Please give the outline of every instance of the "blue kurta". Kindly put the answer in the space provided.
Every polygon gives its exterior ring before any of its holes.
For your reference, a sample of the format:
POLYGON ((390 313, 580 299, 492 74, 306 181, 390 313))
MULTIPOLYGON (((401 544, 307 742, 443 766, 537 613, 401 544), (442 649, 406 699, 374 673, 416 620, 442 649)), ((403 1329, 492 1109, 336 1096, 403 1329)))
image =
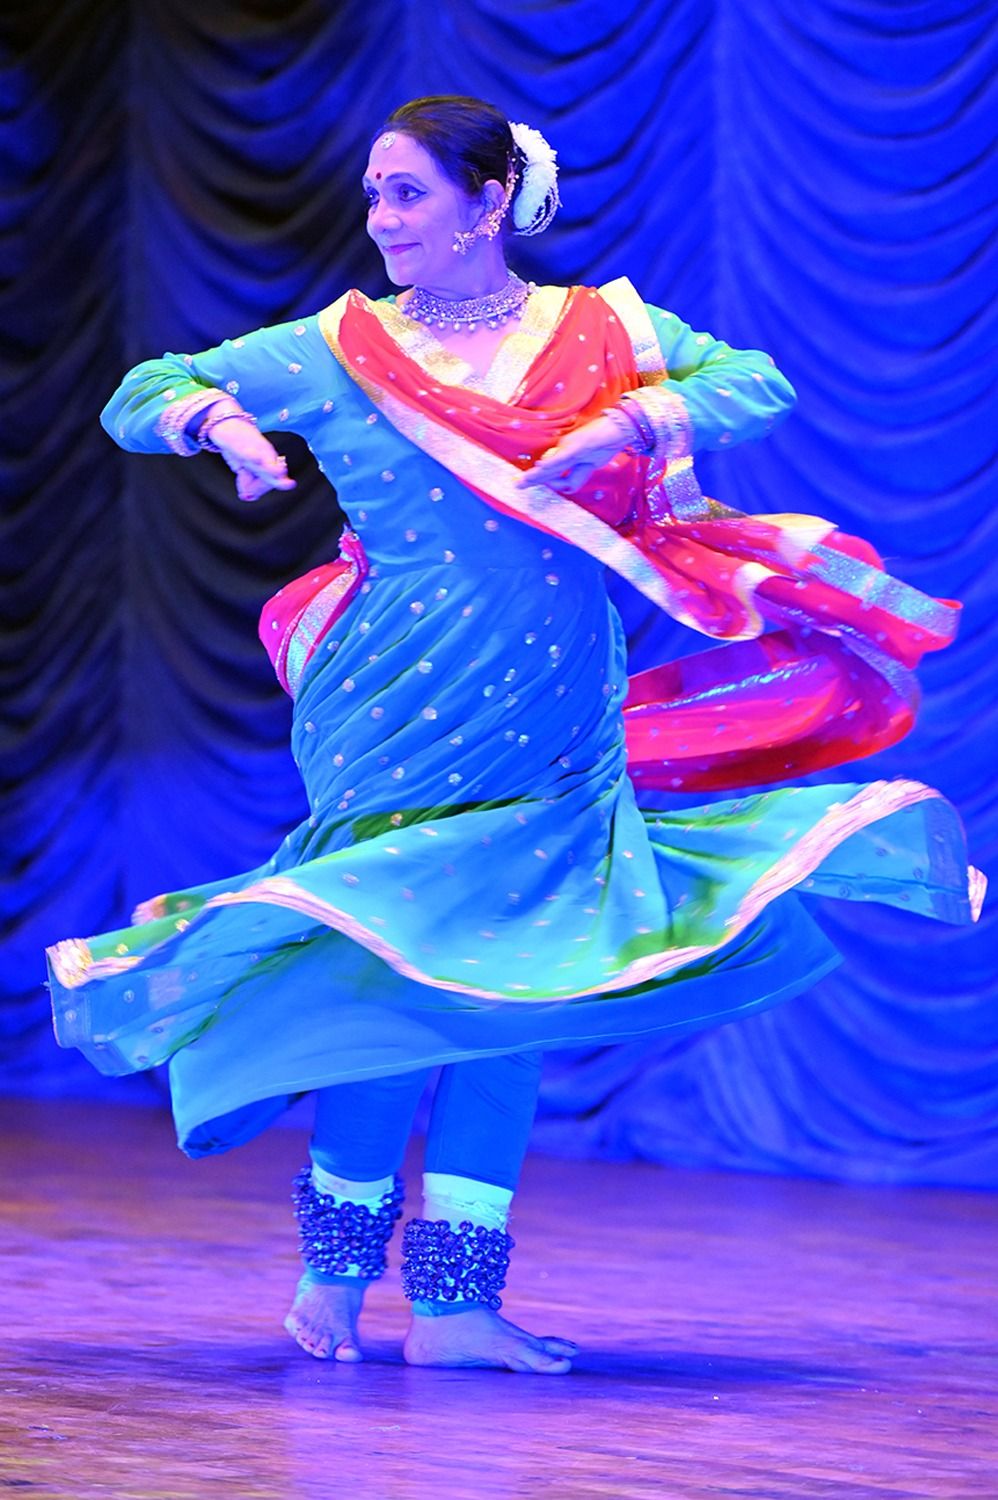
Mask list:
MULTIPOLYGON (((372 565, 366 583, 308 665, 294 709, 293 746, 311 812, 262 869, 167 897, 153 921, 53 950, 52 973, 58 1035, 110 1073, 171 1061, 171 1082, 180 1143, 194 1155, 247 1140, 294 1096, 316 1087, 500 1052, 686 1031, 761 1009, 814 983, 839 957, 801 903, 799 892, 883 900, 956 921, 969 915, 961 832, 952 808, 913 783, 787 788, 674 814, 640 809, 627 773, 621 709, 627 682, 623 634, 596 560, 489 506, 388 422, 336 361, 315 318, 238 338, 198 356, 167 356, 132 370, 104 413, 106 429, 129 451, 163 452, 156 426, 166 405, 208 385, 229 392, 269 430, 301 433, 332 483, 372 565)), ((760 436, 790 407, 793 393, 765 355, 732 349, 650 308, 669 371, 688 409, 696 449, 760 436)))

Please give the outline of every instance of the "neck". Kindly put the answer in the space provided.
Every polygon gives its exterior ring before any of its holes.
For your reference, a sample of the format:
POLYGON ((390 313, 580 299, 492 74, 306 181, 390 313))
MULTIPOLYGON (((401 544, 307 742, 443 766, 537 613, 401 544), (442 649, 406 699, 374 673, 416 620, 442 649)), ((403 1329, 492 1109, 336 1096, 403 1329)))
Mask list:
POLYGON ((441 300, 448 301, 460 301, 483 297, 502 290, 506 284, 509 273, 501 250, 495 243, 476 247, 476 253, 463 262, 455 255, 456 264, 446 280, 420 283, 420 289, 441 300))

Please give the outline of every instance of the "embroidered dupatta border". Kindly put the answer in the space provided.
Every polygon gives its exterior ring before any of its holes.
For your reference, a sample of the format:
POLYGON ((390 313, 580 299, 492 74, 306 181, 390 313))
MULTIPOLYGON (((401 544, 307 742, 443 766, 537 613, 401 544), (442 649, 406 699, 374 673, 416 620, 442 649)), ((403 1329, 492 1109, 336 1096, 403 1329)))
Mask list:
POLYGON ((535 289, 530 297, 519 325, 504 338, 490 367, 484 376, 476 377, 470 365, 439 342, 432 329, 410 318, 396 303, 366 300, 368 310, 375 315, 394 342, 435 381, 487 395, 498 401, 513 403, 526 376, 537 355, 555 333, 570 300, 569 289, 553 286, 535 289))
MULTIPOLYGON (((402 435, 481 495, 485 503, 572 544, 622 576, 655 605, 699 633, 704 633, 700 624, 638 547, 595 515, 545 485, 535 484, 520 489, 521 470, 397 397, 367 377, 348 360, 339 341, 339 326, 351 296, 362 297, 355 292, 346 294, 319 315, 319 327, 334 356, 354 382, 402 435)), ((755 585, 768 576, 768 570, 756 563, 745 563, 736 572, 737 593, 747 608, 755 585)), ((760 628, 756 624, 732 639, 752 639, 760 628)), ((641 357, 650 362, 650 353, 641 357)), ((661 350, 657 358, 662 368, 661 350)))
POLYGON ((636 367, 643 385, 658 385, 669 378, 663 353, 651 318, 635 287, 625 276, 602 285, 598 290, 600 297, 606 302, 623 325, 633 349, 636 367))

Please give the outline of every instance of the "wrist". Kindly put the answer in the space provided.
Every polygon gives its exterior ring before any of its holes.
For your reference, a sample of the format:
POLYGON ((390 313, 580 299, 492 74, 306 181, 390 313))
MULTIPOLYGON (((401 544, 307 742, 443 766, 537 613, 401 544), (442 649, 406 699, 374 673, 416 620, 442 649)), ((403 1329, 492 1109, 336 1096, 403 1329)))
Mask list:
POLYGON ((621 411, 615 407, 607 407, 588 423, 585 430, 588 434, 589 440, 601 448, 611 448, 615 452, 625 451, 632 444, 635 436, 633 428, 621 411))
POLYGON ((654 428, 639 403, 630 398, 629 393, 621 398, 619 405, 613 409, 629 430, 628 446, 631 451, 642 456, 649 456, 655 452, 656 444, 656 436, 654 428))
POLYGON ((206 413, 198 428, 195 440, 201 450, 211 452, 220 452, 217 442, 212 435, 226 423, 239 422, 257 425, 257 419, 229 397, 221 402, 215 403, 206 413))
POLYGON ((619 406, 648 439, 647 452, 668 463, 687 457, 693 450, 693 428, 685 403, 671 380, 660 384, 644 386, 622 396, 619 406))
POLYGON ((194 456, 198 451, 195 432, 188 429, 197 429, 204 420, 207 411, 231 399, 222 392, 214 388, 203 388, 178 398, 173 388, 163 392, 163 398, 166 403, 155 425, 155 431, 172 453, 184 457, 194 456))

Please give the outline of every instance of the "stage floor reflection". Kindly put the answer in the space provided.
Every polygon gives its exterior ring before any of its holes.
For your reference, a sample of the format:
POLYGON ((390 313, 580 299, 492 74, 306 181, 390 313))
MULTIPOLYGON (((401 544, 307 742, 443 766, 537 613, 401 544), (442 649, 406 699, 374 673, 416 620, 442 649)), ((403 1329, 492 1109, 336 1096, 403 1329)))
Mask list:
MULTIPOLYGON (((281 1128, 226 1158, 191 1164, 175 1150, 169 1119, 152 1109, 11 1098, 0 1102, 3 1244, 0 1274, 0 1489, 44 1498, 113 1497, 117 1500, 293 1500, 297 1497, 542 1497, 546 1500, 628 1496, 683 1500, 730 1496, 797 1500, 998 1496, 998 1319, 994 1297, 998 1199, 983 1194, 838 1186, 808 1181, 673 1170, 638 1164, 529 1159, 511 1230, 518 1241, 504 1312, 537 1332, 565 1334, 583 1346, 573 1373, 561 1379, 476 1371, 408 1369, 400 1353, 407 1312, 397 1285, 397 1239, 388 1277, 371 1291, 365 1316, 367 1362, 353 1367, 310 1360, 280 1329, 297 1272, 288 1187, 307 1150, 301 1130, 281 1128)), ((411 1208, 418 1182, 418 1152, 409 1169, 411 1208)))

